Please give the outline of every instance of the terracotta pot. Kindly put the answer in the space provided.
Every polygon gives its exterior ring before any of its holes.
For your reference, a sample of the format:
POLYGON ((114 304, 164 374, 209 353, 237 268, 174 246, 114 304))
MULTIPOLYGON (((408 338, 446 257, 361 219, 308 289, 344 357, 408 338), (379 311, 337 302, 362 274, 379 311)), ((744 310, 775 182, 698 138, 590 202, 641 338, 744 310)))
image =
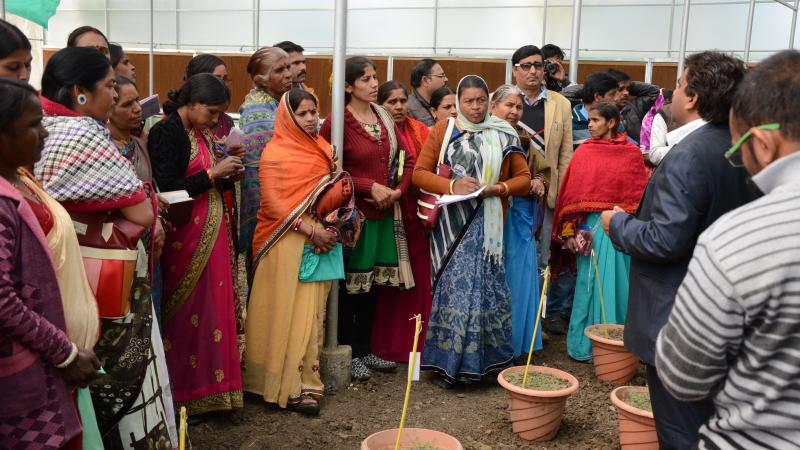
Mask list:
MULTIPOLYGON (((404 428, 401 440, 401 449, 406 450, 412 450, 419 446, 428 445, 441 450, 463 450, 463 447, 457 439, 447 434, 438 431, 421 428, 404 428)), ((378 432, 371 435, 362 441, 361 446, 361 450, 394 450, 397 436, 398 428, 378 432)))
POLYGON ((647 387, 631 386, 622 386, 613 390, 610 395, 611 401, 617 409, 619 417, 619 437, 620 445, 622 450, 657 450, 659 446, 654 420, 653 413, 651 412, 634 407, 625 402, 629 397, 630 391, 647 391, 647 387))
MULTIPOLYGON (((583 333, 592 341, 593 361, 596 375, 599 379, 619 385, 629 382, 634 376, 639 365, 639 359, 624 347, 624 341, 605 338, 603 332, 603 324, 588 326, 583 333)), ((624 330, 624 325, 609 324, 604 326, 610 330, 615 329, 624 330)))
POLYGON ((508 373, 523 373, 526 366, 516 366, 504 370, 498 376, 498 382, 509 393, 509 409, 512 431, 524 440, 533 441, 549 441, 557 435, 564 413, 567 398, 578 390, 579 384, 577 379, 567 372, 553 368, 541 366, 530 366, 529 374, 538 372, 554 375, 566 380, 571 384, 567 388, 553 391, 546 391, 523 388, 510 383, 504 378, 508 373))

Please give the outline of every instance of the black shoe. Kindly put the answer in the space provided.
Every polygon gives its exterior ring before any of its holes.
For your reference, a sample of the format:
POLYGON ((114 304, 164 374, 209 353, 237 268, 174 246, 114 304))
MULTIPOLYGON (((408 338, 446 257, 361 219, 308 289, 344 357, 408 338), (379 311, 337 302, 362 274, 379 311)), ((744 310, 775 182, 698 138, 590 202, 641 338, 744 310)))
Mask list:
POLYGON ((395 371, 397 367, 396 363, 382 359, 373 354, 371 354, 361 359, 368 368, 379 372, 390 373, 395 371))
POLYGON ((287 404, 287 410, 300 413, 301 414, 309 416, 318 416, 320 411, 320 407, 318 401, 312 397, 308 395, 303 395, 297 403, 291 403, 287 404))
POLYGON ((353 358, 351 364, 351 377, 353 381, 364 381, 369 380, 371 376, 371 372, 365 364, 362 358, 353 358))
POLYGON ((543 321, 543 328, 548 332, 555 335, 565 335, 566 331, 564 322, 562 318, 558 316, 553 316, 551 317, 546 317, 543 321))

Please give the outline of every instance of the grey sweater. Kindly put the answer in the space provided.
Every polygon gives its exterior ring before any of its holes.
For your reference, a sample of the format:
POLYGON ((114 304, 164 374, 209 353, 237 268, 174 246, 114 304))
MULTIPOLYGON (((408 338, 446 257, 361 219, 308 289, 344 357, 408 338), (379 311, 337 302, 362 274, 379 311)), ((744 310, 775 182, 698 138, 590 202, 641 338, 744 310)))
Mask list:
POLYGON ((700 430, 699 448, 726 449, 798 448, 800 444, 800 175, 800 152, 777 160, 752 178, 766 195, 721 217, 700 236, 687 274, 679 290, 669 320, 658 336, 656 347, 656 365, 663 384, 677 399, 689 401, 712 397, 717 411, 700 430))

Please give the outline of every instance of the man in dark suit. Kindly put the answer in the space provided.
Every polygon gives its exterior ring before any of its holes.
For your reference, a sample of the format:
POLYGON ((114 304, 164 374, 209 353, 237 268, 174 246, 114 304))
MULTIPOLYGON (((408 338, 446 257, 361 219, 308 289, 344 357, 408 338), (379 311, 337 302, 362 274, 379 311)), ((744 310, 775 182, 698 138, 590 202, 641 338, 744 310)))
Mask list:
POLYGON ((661 449, 689 449, 697 442, 699 428, 714 411, 710 401, 684 402, 674 399, 663 387, 656 372, 654 351, 657 335, 668 319, 677 291, 686 273, 698 236, 721 215, 754 199, 757 191, 748 184, 747 174, 742 168, 733 168, 723 156, 732 143, 727 122, 732 98, 745 69, 742 60, 716 52, 704 52, 687 57, 686 66, 673 97, 672 116, 687 127, 695 127, 665 158, 652 176, 635 217, 617 209, 603 212, 603 226, 617 249, 631 256, 629 304, 625 329, 625 346, 647 364, 647 377, 661 449))

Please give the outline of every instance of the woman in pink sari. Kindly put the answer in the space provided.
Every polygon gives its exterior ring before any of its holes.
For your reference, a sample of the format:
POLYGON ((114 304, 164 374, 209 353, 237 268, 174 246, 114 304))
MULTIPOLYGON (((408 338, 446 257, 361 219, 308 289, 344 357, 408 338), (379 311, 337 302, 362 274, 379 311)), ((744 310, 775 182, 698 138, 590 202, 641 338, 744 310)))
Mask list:
MULTIPOLYGON (((149 135, 148 145, 155 177, 162 191, 186 190, 194 200, 192 212, 187 223, 174 223, 175 230, 167 235, 161 263, 164 279, 164 296, 162 309, 164 332, 164 347, 174 389, 173 393, 177 406, 186 406, 190 415, 242 408, 242 388, 239 343, 243 330, 240 313, 244 309, 237 299, 232 271, 233 251, 228 217, 222 195, 225 190, 231 189, 243 170, 240 158, 215 147, 210 129, 229 100, 229 94, 223 82, 210 74, 198 74, 188 79, 179 92, 171 91, 169 101, 163 106, 168 118, 154 126, 149 135)), ((230 149, 234 153, 240 149, 230 149)))

